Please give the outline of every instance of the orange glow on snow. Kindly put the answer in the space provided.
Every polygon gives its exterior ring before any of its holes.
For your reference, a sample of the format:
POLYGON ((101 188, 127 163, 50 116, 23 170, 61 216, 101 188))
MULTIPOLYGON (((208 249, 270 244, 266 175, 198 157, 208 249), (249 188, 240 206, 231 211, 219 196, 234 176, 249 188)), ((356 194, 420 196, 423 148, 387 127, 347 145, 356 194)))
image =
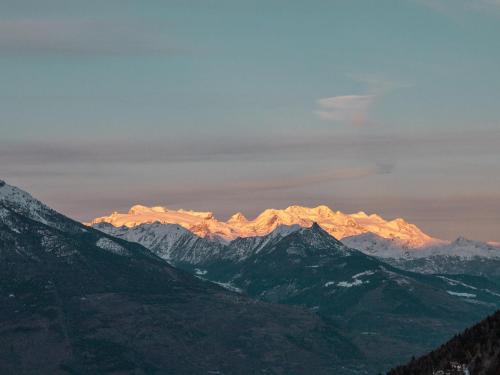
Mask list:
POLYGON ((226 222, 217 220, 211 212, 201 212, 181 210, 171 210, 165 207, 148 207, 140 205, 135 205, 126 213, 119 213, 115 212, 110 215, 94 219, 89 225, 105 222, 118 227, 123 226, 132 227, 142 224, 158 222, 165 224, 177 224, 187 229, 201 237, 214 238, 220 238, 229 241, 239 237, 262 236, 268 234, 281 225, 299 225, 303 227, 309 227, 315 222, 334 237, 338 239, 370 232, 384 238, 393 240, 411 248, 418 248, 430 245, 439 241, 422 232, 418 227, 400 218, 388 222, 376 214, 369 215, 363 212, 351 214, 345 214, 339 211, 334 211, 324 205, 313 208, 298 206, 291 206, 283 210, 271 209, 266 209, 253 220, 249 220, 240 213, 236 213, 226 222))

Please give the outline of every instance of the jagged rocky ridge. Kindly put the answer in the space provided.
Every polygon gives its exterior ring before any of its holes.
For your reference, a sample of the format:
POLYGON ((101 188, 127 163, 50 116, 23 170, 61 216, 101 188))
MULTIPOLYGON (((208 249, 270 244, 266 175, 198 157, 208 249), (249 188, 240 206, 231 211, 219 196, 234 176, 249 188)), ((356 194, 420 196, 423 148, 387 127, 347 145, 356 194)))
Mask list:
POLYGON ((263 303, 229 291, 176 269, 140 245, 115 238, 71 220, 50 209, 24 192, 1 182, 0 191, 0 374, 54 374, 115 373, 130 374, 163 373, 188 374, 200 373, 337 374, 367 373, 362 365, 367 362, 358 349, 328 320, 301 308, 263 303))

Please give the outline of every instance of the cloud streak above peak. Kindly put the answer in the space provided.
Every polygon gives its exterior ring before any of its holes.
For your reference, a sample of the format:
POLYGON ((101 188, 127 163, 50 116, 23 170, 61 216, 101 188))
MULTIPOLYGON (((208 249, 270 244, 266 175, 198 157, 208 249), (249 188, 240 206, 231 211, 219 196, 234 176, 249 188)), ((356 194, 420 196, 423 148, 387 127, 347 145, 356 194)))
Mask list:
POLYGON ((341 123, 356 126, 362 126, 370 123, 369 116, 369 112, 376 100, 394 90, 413 86, 412 84, 392 81, 376 75, 358 74, 350 74, 349 76, 352 80, 365 86, 365 93, 359 94, 344 95, 321 98, 317 100, 317 109, 314 113, 323 120, 341 123))
POLYGON ((317 104, 319 108, 315 113, 323 120, 345 123, 357 126, 366 125, 368 112, 375 99, 375 95, 346 95, 344 96, 337 96, 318 99, 317 104))

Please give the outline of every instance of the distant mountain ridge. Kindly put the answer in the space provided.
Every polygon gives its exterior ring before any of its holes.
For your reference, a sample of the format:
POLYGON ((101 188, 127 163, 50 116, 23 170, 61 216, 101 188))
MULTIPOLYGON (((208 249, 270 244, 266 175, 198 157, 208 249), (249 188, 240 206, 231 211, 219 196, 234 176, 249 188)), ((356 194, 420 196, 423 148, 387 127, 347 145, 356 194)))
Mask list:
MULTIPOLYGON (((197 242, 197 246, 187 246, 191 253, 185 253, 186 260, 192 263, 194 257, 203 258, 205 253, 213 251, 218 252, 223 246, 243 238, 255 238, 255 242, 267 235, 275 232, 296 230, 302 227, 310 227, 315 223, 349 247, 357 249, 369 255, 377 257, 397 267, 421 273, 466 274, 489 277, 500 282, 500 244, 468 240, 462 237, 454 241, 445 241, 430 237, 413 224, 408 223, 402 219, 388 221, 375 214, 368 215, 363 212, 348 214, 332 210, 325 206, 310 208, 298 206, 291 206, 283 210, 267 209, 251 221, 240 213, 236 213, 226 222, 217 220, 211 212, 200 212, 181 210, 171 210, 164 207, 148 207, 135 205, 126 213, 117 213, 92 220, 89 224, 108 233, 140 243, 149 248, 162 248, 162 256, 166 259, 170 258, 168 254, 181 244, 176 233, 183 233, 184 239, 188 239, 187 231, 193 234, 200 240, 190 239, 197 242), (148 240, 144 239, 147 232, 148 240), (175 225, 175 231, 171 225, 175 225)), ((245 252, 240 247, 236 253, 228 256, 242 256, 245 252)), ((248 247, 248 241, 240 241, 248 247)))
POLYGON ((354 236, 366 233, 374 233, 380 237, 396 241, 399 245, 414 249, 444 242, 433 238, 424 233, 416 226, 400 218, 388 221, 375 214, 369 215, 363 212, 348 214, 333 210, 323 205, 312 208, 299 206, 291 206, 285 209, 266 209, 254 219, 250 220, 240 213, 233 214, 230 219, 224 222, 217 219, 212 212, 201 212, 181 210, 172 210, 162 206, 150 207, 135 205, 126 213, 115 212, 108 216, 100 217, 92 220, 86 225, 94 225, 105 222, 117 227, 123 226, 130 227, 158 222, 164 224, 177 224, 197 235, 204 238, 217 239, 228 242, 239 237, 250 237, 267 235, 281 225, 298 225, 302 227, 309 227, 315 222, 331 235, 340 240, 346 237, 354 236))
POLYGON ((366 233, 361 235, 344 238, 342 242, 350 247, 358 249, 369 255, 375 256, 396 267, 415 272, 431 274, 464 274, 480 276, 485 276, 500 283, 500 246, 496 244, 470 240, 460 237, 452 242, 422 248, 417 251, 403 247, 392 241, 378 236, 372 233, 366 233))

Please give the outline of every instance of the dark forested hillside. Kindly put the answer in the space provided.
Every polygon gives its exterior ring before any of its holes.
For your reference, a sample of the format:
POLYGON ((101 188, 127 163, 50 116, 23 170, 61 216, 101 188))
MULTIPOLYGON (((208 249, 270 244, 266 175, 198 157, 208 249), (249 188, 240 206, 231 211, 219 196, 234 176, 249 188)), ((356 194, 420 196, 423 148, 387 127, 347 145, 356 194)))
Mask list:
POLYGON ((500 374, 500 310, 495 313, 471 328, 467 329, 436 350, 422 357, 412 361, 408 364, 391 370, 387 375, 416 375, 447 374, 454 375, 458 374, 471 375, 496 375, 500 374))

